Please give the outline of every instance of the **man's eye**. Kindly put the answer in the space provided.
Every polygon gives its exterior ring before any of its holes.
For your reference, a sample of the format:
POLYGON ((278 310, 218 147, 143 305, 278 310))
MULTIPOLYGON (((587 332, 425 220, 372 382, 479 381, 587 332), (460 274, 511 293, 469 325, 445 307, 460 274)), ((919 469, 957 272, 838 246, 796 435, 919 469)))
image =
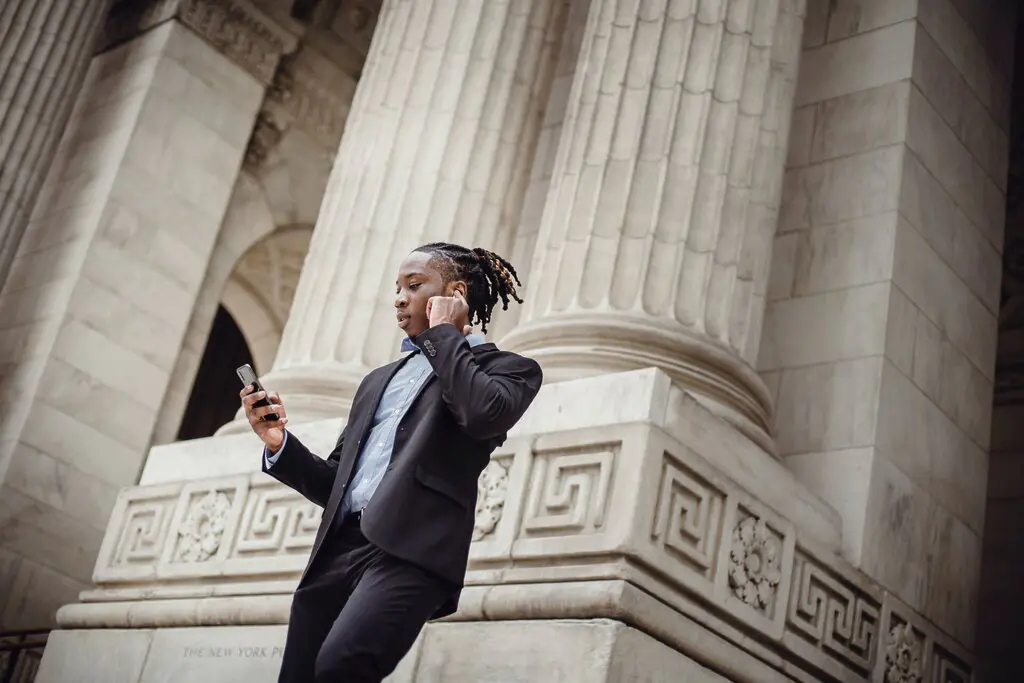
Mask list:
POLYGON ((419 288, 421 284, 417 283, 413 283, 409 285, 409 287, 410 289, 415 290, 419 288))

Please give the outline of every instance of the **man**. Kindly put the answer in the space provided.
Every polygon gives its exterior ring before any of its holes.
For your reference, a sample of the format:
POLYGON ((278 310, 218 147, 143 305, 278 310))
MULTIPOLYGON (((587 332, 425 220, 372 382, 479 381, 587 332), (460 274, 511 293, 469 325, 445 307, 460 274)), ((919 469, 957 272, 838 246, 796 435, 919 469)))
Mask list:
POLYGON ((356 391, 346 426, 327 460, 319 459, 285 428, 288 413, 279 396, 270 395, 270 406, 252 407, 265 394, 243 389, 243 405, 253 429, 265 444, 263 470, 325 509, 310 560, 294 595, 280 677, 281 683, 378 683, 394 670, 428 620, 454 613, 464 578, 474 521, 477 481, 490 456, 536 396, 543 378, 537 362, 499 349, 470 332, 475 320, 484 332, 499 298, 506 309, 511 298, 519 303, 517 274, 509 262, 489 251, 436 242, 414 250, 400 266, 395 303, 398 325, 407 333, 401 349, 409 355, 369 373, 356 391), (279 420, 262 419, 275 412, 279 420))

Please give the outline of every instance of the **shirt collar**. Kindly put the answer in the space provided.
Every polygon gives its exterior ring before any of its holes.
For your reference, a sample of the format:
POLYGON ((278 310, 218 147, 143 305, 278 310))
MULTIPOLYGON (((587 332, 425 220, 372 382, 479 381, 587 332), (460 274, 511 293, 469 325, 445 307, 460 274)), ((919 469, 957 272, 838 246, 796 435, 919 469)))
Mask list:
MULTIPOLYGON (((482 344, 486 343, 486 339, 482 334, 472 333, 464 337, 471 348, 482 344)), ((401 353, 418 351, 419 350, 411 338, 407 336, 403 338, 401 345, 401 353)))

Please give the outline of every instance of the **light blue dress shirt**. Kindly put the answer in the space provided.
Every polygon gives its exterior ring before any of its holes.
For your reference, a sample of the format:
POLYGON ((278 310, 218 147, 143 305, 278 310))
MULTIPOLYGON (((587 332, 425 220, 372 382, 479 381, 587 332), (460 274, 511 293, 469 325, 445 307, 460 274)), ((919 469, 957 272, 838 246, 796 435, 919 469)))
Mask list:
MULTIPOLYGON (((385 390, 373 418, 370 431, 359 455, 351 484, 342 501, 339 511, 343 514, 349 511, 361 510, 368 504, 381 481, 389 465, 399 423, 432 373, 432 368, 425 355, 418 350, 408 337, 403 340, 402 352, 411 352, 411 357, 392 378, 385 390)), ((264 448, 264 456, 267 468, 273 467, 284 448, 288 435, 286 431, 285 439, 280 449, 272 455, 264 448)), ((471 348, 485 342, 481 335, 471 334, 466 339, 471 348)))

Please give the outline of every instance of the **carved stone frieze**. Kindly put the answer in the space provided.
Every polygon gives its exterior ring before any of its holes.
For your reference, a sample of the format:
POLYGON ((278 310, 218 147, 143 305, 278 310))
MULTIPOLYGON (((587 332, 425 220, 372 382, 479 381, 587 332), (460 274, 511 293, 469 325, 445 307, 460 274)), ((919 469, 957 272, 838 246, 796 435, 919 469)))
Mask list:
POLYGON ((243 163, 244 168, 251 172, 258 171, 264 164, 272 151, 280 141, 283 135, 283 130, 272 113, 264 109, 259 112, 245 152, 243 163))
POLYGON ((297 39, 276 25, 258 10, 243 0, 148 0, 137 2, 129 0, 116 4, 109 14, 99 51, 104 51, 168 20, 177 19, 261 82, 269 85, 281 56, 296 49, 297 39))
MULTIPOLYGON (((704 459, 645 423, 612 435, 599 428, 511 438, 480 475, 467 585, 479 588, 498 584, 547 585, 557 593, 565 581, 628 582, 647 593, 762 661, 780 660, 801 673, 794 680, 888 683, 970 683, 974 672, 972 660, 956 642, 830 550, 807 537, 704 459)), ((123 601, 160 593, 168 579, 164 597, 204 596, 211 576, 237 584, 237 595, 251 595, 255 583, 299 578, 320 522, 319 508, 261 473, 191 482, 128 489, 119 496, 95 572, 99 589, 85 600, 123 601)), ((622 619, 630 605, 615 603, 615 592, 601 588, 599 602, 571 613, 622 619)), ((534 618, 564 618, 547 598, 542 605, 520 604, 534 618)), ((231 585, 225 582, 222 594, 231 595, 231 585)), ((286 593, 294 584, 273 589, 286 593)))
POLYGON ((178 16, 182 22, 263 83, 269 85, 274 75, 279 58, 287 49, 281 33, 274 30, 267 21, 259 17, 254 11, 235 0, 181 0, 178 16))

